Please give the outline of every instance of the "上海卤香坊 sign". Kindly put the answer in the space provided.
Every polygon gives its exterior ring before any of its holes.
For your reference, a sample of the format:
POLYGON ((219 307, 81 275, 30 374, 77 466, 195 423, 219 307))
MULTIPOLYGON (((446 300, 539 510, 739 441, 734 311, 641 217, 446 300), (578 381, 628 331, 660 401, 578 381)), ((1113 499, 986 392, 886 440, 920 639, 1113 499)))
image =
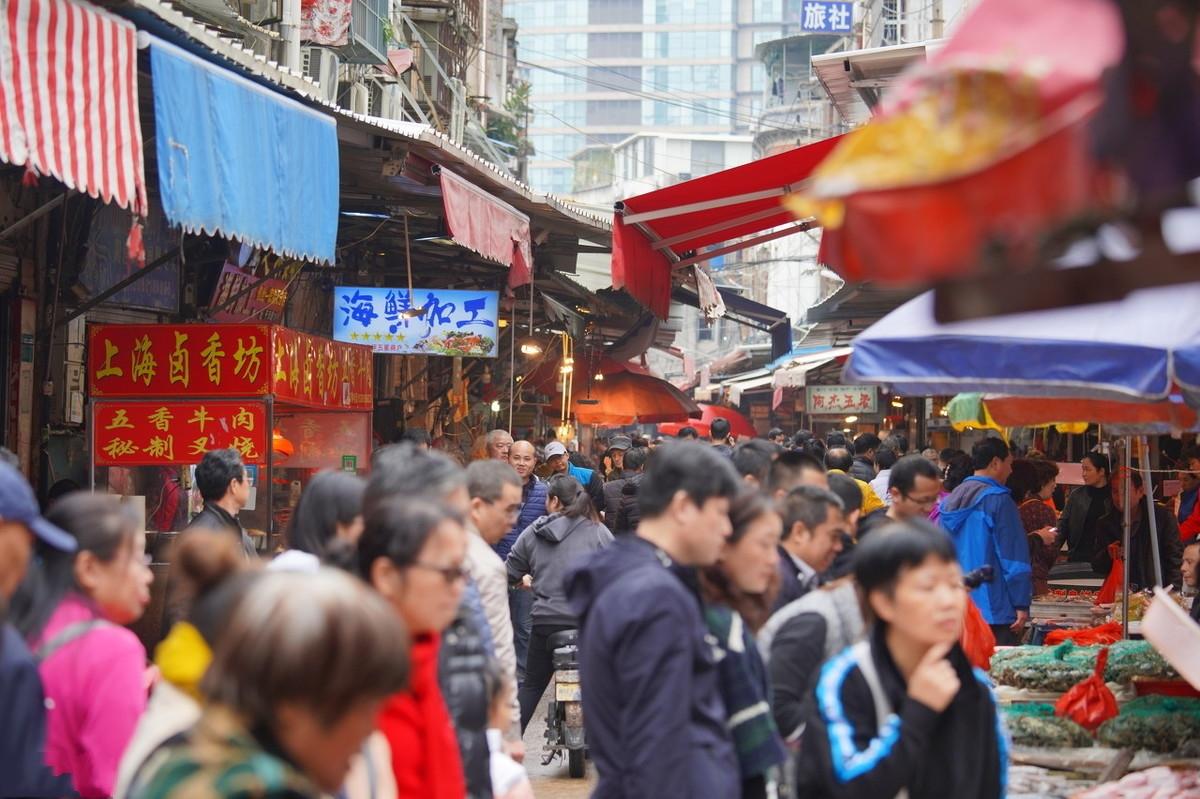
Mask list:
POLYGON ((411 292, 406 288, 384 288, 353 286, 341 286, 334 289, 333 337, 337 341, 369 345, 376 353, 478 357, 497 357, 499 336, 498 293, 494 291, 455 290, 420 288, 411 292))

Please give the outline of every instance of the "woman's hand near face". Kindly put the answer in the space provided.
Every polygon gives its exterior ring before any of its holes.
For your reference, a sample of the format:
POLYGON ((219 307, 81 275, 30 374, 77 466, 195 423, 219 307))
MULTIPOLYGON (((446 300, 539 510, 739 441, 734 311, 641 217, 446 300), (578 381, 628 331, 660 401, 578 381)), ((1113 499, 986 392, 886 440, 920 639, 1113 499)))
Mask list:
POLYGON ((957 673, 946 657, 954 643, 936 644, 927 651, 910 677, 908 683, 908 696, 938 713, 943 712, 957 694, 961 686, 957 673))

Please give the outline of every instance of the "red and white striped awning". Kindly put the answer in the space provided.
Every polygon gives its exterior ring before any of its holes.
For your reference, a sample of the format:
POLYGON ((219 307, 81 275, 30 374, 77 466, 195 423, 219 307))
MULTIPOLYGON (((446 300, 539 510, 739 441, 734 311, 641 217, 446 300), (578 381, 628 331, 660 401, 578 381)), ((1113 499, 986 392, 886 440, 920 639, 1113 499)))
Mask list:
POLYGON ((147 207, 142 136, 138 111, 136 30, 132 24, 80 0, 5 0, 0 3, 0 160, 27 167, 37 174, 50 174, 68 187, 144 215, 147 207))

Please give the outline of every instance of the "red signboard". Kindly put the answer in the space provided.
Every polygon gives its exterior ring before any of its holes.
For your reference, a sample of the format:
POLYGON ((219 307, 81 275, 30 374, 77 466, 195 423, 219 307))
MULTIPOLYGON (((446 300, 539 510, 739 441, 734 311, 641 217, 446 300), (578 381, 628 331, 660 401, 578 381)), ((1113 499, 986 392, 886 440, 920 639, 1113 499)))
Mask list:
POLYGON ((344 343, 271 325, 229 324, 169 324, 165 325, 94 325, 89 328, 88 368, 89 390, 94 398, 197 397, 259 397, 273 394, 280 402, 317 408, 370 410, 373 406, 373 380, 372 353, 369 347, 344 343))
POLYGON ((371 440, 370 417, 361 413, 296 412, 298 413, 276 416, 276 425, 286 439, 292 443, 295 452, 285 459, 275 461, 289 468, 326 468, 341 469, 345 456, 354 456, 357 464, 365 467, 368 463, 371 440))
POLYGON ((272 330, 273 364, 272 390, 278 402, 330 409, 373 409, 373 353, 368 346, 346 344, 328 339, 275 326, 272 330))
POLYGON ((99 466, 179 465, 197 463, 208 450, 232 447, 238 450, 246 463, 265 463, 270 433, 267 422, 266 405, 263 401, 184 401, 146 402, 101 400, 94 403, 92 413, 95 464, 99 466))

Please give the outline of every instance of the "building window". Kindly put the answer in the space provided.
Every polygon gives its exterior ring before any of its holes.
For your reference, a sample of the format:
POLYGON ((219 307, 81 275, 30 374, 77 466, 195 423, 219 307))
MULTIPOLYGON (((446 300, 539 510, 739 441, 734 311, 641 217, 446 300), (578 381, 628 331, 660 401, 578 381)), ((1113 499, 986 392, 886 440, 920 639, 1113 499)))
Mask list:
POLYGON ((588 7, 588 24, 639 24, 643 22, 642 0, 589 0, 588 7))
POLYGON ((783 13, 782 0, 754 0, 753 16, 754 22, 783 22, 783 13))
POLYGON ((710 323, 706 322, 705 318, 701 312, 697 316, 697 333, 696 337, 697 341, 711 341, 715 340, 716 329, 718 322, 714 320, 710 323))
POLYGON ((638 66, 616 66, 612 67, 588 67, 587 76, 588 81, 587 92, 640 91, 642 82, 642 68, 638 66))
POLYGON ((588 100, 587 105, 587 124, 608 126, 615 125, 639 125, 642 114, 642 107, 641 100, 588 100))
POLYGON ((588 35, 587 58, 639 58, 642 53, 642 33, 595 33, 588 35))
POLYGON ((694 176, 701 176, 718 172, 724 169, 724 149, 725 143, 721 141, 706 141, 699 140, 691 142, 691 171, 694 176))

